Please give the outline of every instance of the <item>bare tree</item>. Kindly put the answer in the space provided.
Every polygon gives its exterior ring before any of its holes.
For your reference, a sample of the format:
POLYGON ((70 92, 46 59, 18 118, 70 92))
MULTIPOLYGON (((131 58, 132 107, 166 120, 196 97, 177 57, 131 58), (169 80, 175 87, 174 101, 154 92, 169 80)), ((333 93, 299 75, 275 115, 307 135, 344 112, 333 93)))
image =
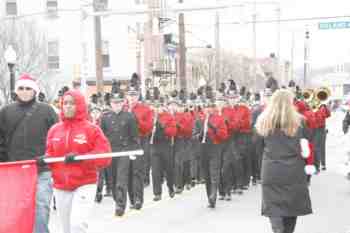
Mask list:
POLYGON ((47 62, 47 40, 45 34, 34 21, 20 20, 15 20, 11 21, 4 21, 0 26, 0 54, 3 54, 0 57, 0 94, 4 101, 8 104, 10 93, 10 84, 8 68, 4 57, 4 53, 10 44, 11 44, 16 52, 17 58, 15 67, 16 75, 19 75, 23 73, 27 73, 33 76, 38 82, 43 92, 47 95, 53 92, 56 93, 55 89, 57 85, 58 80, 54 80, 48 69, 47 62))

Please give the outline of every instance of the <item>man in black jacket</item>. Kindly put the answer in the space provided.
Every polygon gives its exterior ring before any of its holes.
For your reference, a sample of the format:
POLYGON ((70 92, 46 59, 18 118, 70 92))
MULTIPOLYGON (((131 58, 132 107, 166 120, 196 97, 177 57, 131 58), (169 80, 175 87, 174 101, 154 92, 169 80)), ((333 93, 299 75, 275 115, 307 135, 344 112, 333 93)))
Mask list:
MULTIPOLYGON (((101 119, 101 128, 109 140, 112 147, 113 152, 141 149, 138 135, 138 131, 136 119, 132 113, 123 110, 124 99, 119 93, 111 97, 111 107, 112 109, 104 114, 101 119)), ((120 216, 124 215, 127 199, 128 186, 130 185, 130 162, 129 157, 118 157, 112 159, 112 192, 114 200, 116 204, 115 215, 120 216)), ((143 202, 142 197, 137 197, 134 193, 130 193, 130 188, 129 190, 130 204, 136 209, 141 209, 143 202)))
MULTIPOLYGON (((32 160, 44 155, 46 146, 46 138, 49 128, 58 121, 58 117, 53 108, 48 104, 36 102, 36 96, 39 92, 38 86, 33 78, 26 74, 20 77, 16 84, 15 89, 17 97, 16 102, 3 107, 0 111, 0 161, 5 162, 9 162, 25 160, 32 160)), ((49 233, 48 227, 50 207, 52 192, 51 173, 46 166, 39 166, 39 171, 36 196, 36 217, 34 233, 49 233)))

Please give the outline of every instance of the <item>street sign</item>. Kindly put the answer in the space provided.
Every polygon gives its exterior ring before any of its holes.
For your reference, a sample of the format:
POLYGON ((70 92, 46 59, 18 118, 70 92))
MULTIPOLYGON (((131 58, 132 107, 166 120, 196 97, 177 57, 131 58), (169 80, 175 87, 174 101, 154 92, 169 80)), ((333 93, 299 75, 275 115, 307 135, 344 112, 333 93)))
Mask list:
POLYGON ((319 23, 319 29, 321 30, 338 29, 350 29, 350 21, 340 21, 336 22, 323 22, 319 23))

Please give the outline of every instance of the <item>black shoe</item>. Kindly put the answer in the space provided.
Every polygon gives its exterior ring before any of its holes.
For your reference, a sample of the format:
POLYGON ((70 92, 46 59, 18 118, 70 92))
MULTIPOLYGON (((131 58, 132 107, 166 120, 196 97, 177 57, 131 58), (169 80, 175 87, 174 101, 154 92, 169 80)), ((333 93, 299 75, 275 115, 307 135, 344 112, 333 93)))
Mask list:
POLYGON ((231 201, 232 200, 231 195, 232 194, 227 194, 225 198, 226 201, 231 201))
POLYGON ((321 170, 325 171, 326 169, 326 167, 324 166, 322 166, 321 170))
POLYGON ((96 203, 101 203, 101 202, 103 198, 103 196, 101 192, 97 192, 99 193, 96 193, 95 200, 96 203))
POLYGON ((210 198, 209 201, 209 206, 207 207, 214 209, 216 205, 215 200, 212 198, 210 198))
POLYGON ((192 179, 191 182, 191 186, 194 187, 195 187, 196 183, 196 180, 192 179))
MULTIPOLYGON (((183 191, 184 190, 180 188, 176 188, 175 191, 176 194, 181 194, 183 191)), ((169 191, 169 193, 170 193, 170 192, 169 191)))
POLYGON ((243 190, 241 189, 237 189, 236 192, 238 195, 242 195, 243 194, 243 190))
POLYGON ((118 206, 115 210, 115 216, 116 216, 120 217, 124 215, 124 211, 125 212, 123 208, 119 207, 118 206))
POLYGON ((248 186, 243 186, 242 189, 244 190, 248 190, 248 186))
POLYGON ((224 200, 225 198, 225 196, 221 195, 220 195, 218 199, 220 200, 224 200))
POLYGON ((155 195, 153 199, 153 201, 160 201, 161 199, 161 195, 155 195))
POLYGON ((169 196, 170 198, 174 198, 175 194, 175 192, 173 191, 169 191, 169 196))
POLYGON ((252 185, 255 186, 257 185, 257 180, 255 179, 252 180, 252 185))
POLYGON ((106 189, 106 193, 103 195, 106 197, 111 197, 112 195, 112 191, 108 189, 107 191, 106 189))
POLYGON ((192 184, 186 184, 185 188, 186 186, 186 190, 190 190, 192 186, 190 185, 192 184))
POLYGON ((135 205, 134 203, 134 207, 136 210, 140 210, 142 207, 142 202, 140 200, 136 200, 135 205))

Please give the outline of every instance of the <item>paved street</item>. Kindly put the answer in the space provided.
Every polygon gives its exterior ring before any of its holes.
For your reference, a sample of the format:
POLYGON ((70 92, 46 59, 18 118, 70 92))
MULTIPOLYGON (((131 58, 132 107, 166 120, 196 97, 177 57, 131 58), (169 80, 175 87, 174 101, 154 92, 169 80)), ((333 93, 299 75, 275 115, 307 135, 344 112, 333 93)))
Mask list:
MULTIPOLYGON (((150 187, 146 188, 146 202, 142 211, 129 210, 123 218, 113 217, 114 205, 111 198, 105 198, 101 204, 96 204, 96 209, 91 219, 91 233, 135 233, 143 232, 162 233, 217 233, 221 232, 264 233, 271 232, 268 219, 260 215, 261 195, 261 186, 252 187, 242 196, 235 196, 231 202, 218 201, 216 210, 208 209, 204 186, 197 186, 190 191, 186 191, 173 199, 169 199, 166 188, 164 189, 163 200, 156 203, 151 200, 153 196, 150 187)), ((341 132, 341 121, 344 113, 334 113, 328 124, 329 131, 327 144, 328 170, 312 178, 312 183, 310 188, 314 214, 299 218, 295 233, 350 233, 350 221, 349 217, 350 203, 350 183, 344 177, 343 165, 346 159, 345 153, 349 141, 341 132)), ((51 221, 52 232, 60 232, 58 227, 57 214, 53 211, 51 221)))

